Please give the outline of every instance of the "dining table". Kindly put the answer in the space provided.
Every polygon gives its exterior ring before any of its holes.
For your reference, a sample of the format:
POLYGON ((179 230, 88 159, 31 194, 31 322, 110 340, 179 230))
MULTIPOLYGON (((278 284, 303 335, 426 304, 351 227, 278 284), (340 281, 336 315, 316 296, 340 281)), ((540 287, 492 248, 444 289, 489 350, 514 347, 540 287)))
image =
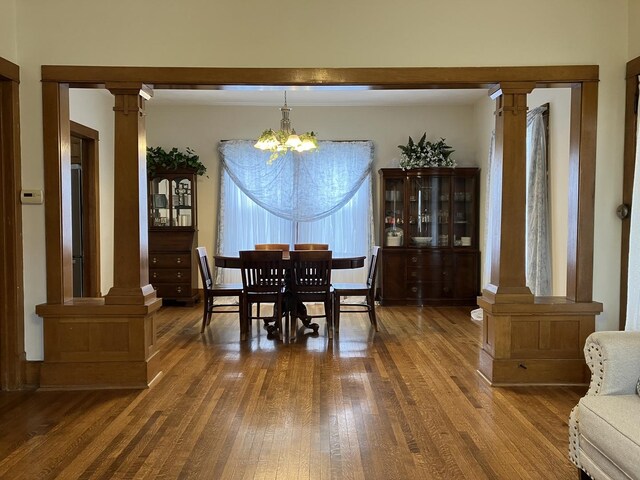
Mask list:
MULTIPOLYGON (((336 270, 355 269, 364 267, 366 258, 366 255, 357 255, 346 253, 336 252, 332 252, 332 270, 336 270)), ((242 269, 242 262, 239 255, 214 255, 214 265, 219 268, 242 269)), ((297 316, 305 327, 311 329, 317 334, 320 325, 311 322, 311 319, 304 314, 297 316)), ((288 269, 290 261, 289 251, 283 251, 283 261, 285 269, 288 269)), ((303 305, 301 309, 299 304, 297 308, 293 308, 293 311, 300 312, 307 312, 303 305)))

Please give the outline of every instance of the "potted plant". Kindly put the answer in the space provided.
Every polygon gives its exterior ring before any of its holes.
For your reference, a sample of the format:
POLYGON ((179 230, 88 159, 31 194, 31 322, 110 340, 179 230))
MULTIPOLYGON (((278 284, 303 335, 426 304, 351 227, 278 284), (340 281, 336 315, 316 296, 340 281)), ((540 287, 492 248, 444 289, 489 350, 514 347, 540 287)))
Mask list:
POLYGON ((159 146, 157 147, 147 147, 147 153, 146 157, 147 163, 147 171, 150 176, 155 174, 158 169, 163 170, 175 170, 184 169, 193 170, 195 174, 201 176, 206 173, 206 166, 200 162, 198 155, 188 146, 184 152, 175 147, 168 151, 159 146))
POLYGON ((448 145, 443 138, 435 142, 426 141, 426 132, 416 144, 410 136, 407 145, 399 145, 398 147, 401 151, 400 167, 404 170, 415 168, 428 167, 455 167, 455 160, 451 159, 451 154, 455 151, 448 145))

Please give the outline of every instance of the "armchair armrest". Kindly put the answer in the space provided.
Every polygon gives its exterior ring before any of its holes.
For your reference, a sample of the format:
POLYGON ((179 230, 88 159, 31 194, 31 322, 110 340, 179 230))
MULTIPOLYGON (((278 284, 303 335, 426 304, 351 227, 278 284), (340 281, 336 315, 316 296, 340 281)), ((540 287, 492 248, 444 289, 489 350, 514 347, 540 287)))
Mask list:
POLYGON ((640 375, 640 332, 606 331, 592 333, 587 339, 584 348, 586 362, 592 373, 591 381, 587 395, 622 395, 635 393, 636 384, 640 375))

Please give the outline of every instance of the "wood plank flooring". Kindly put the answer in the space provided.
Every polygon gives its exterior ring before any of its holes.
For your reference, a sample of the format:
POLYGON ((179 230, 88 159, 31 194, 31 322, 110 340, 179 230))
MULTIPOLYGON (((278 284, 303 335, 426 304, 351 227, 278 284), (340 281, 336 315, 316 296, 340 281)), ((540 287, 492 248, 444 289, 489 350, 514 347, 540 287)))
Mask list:
POLYGON ((229 313, 216 316, 203 335, 199 334, 201 311, 199 306, 162 308, 158 331, 164 376, 153 388, 140 391, 0 392, 0 479, 10 479, 403 479, 574 479, 578 475, 567 458, 569 412, 586 389, 546 387, 491 388, 476 374, 481 327, 469 318, 469 309, 456 307, 438 308, 389 307, 378 309, 380 331, 374 335, 364 314, 343 315, 340 333, 330 345, 322 328, 319 336, 299 335, 296 343, 286 344, 267 338, 266 332, 254 324, 250 341, 240 343, 236 315, 229 313))

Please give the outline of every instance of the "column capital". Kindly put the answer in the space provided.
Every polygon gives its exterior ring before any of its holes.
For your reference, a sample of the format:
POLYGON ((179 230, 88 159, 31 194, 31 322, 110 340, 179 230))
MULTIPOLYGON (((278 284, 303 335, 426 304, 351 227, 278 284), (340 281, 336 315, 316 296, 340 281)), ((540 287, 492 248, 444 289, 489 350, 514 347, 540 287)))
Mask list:
POLYGON ((521 94, 525 95, 531 93, 535 86, 535 82, 502 82, 497 84, 490 88, 489 93, 490 98, 495 100, 497 98, 504 95, 511 94, 521 94))
POLYGON ((149 86, 141 82, 107 82, 104 87, 114 95, 138 95, 148 101, 153 95, 153 89, 149 86))

